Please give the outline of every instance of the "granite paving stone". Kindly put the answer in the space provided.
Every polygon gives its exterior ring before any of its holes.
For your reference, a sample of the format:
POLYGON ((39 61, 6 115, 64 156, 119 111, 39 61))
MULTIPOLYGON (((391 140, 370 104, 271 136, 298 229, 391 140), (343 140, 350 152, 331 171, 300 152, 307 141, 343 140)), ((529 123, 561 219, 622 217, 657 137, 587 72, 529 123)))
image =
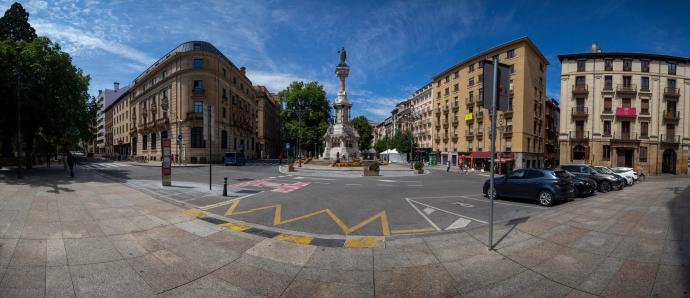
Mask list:
POLYGON ((452 278, 440 264, 431 264, 422 266, 399 268, 395 268, 391 270, 378 270, 374 271, 375 291, 376 295, 380 297, 446 297, 458 294, 452 278))
POLYGON ((588 276, 578 285, 577 284, 577 289, 588 292, 588 293, 601 294, 606 287, 620 269, 623 264, 624 260, 610 257, 605 259, 602 263, 598 265, 594 272, 593 272, 588 276))
POLYGON ((686 265, 676 266, 664 265, 660 265, 658 269, 651 297, 686 297, 690 296, 690 266, 686 265))
MULTIPOLYGON (((282 297, 374 297, 374 292, 372 287, 363 287, 359 285, 335 283, 331 282, 323 282, 307 279, 300 279, 298 278, 291 283, 288 289, 283 293, 282 297)), ((377 295, 378 296, 386 297, 384 295, 377 295)))
POLYGON ((46 293, 46 297, 75 297, 75 294, 69 270, 69 268, 65 266, 60 266, 56 267, 46 267, 46 277, 45 275, 46 282, 45 289, 46 293))
POLYGON ((618 244, 623 238, 622 236, 605 234, 600 232, 590 231, 585 235, 567 246, 605 256, 610 254, 614 250, 618 244))
POLYGON ((47 259, 47 240, 34 240, 20 239, 17 243, 13 256, 9 265, 10 267, 33 266, 45 266, 47 259))
POLYGON ((175 254, 181 257, 191 261, 198 266, 206 270, 215 270, 239 258, 241 254, 235 251, 212 242, 193 241, 182 245, 167 248, 175 254))
POLYGON ((250 292, 236 286, 233 286, 211 275, 208 275, 189 283, 161 294, 162 297, 239 297, 243 298, 256 297, 265 297, 250 292))
POLYGON ((47 266, 62 266, 67 265, 66 250, 65 251, 64 241, 61 239, 48 239, 46 247, 47 247, 47 266))
POLYGON ((501 281, 526 270, 526 268, 498 254, 487 254, 485 255, 479 255, 457 261, 443 263, 443 265, 448 271, 455 281, 456 288, 462 293, 467 293, 490 284, 501 281))
POLYGON ((287 288, 293 279, 293 276, 286 274, 263 269, 255 266, 239 262, 233 262, 221 268, 212 274, 215 277, 221 279, 230 284, 254 293, 271 297, 277 297, 287 288), (265 281, 271 281, 270 283, 265 281))
POLYGON ((572 287, 576 287, 595 270, 596 266, 603 261, 605 257, 579 250, 565 248, 558 253, 555 257, 533 268, 536 271, 558 282, 572 287))
POLYGON ((373 267, 373 258, 371 249, 353 249, 341 248, 319 247, 314 250, 314 251, 311 257, 305 265, 305 267, 310 267, 324 269, 353 270, 371 270, 373 267))
POLYGON ((630 261, 624 261, 621 267, 603 292, 603 296, 612 297, 648 297, 652 291, 658 267, 658 265, 649 263, 630 261))
POLYGON ((81 297, 85 296, 134 297, 141 297, 154 295, 154 291, 146 283, 126 262, 121 260, 119 261, 82 265, 70 266, 70 272, 75 288, 76 295, 81 297))
POLYGON ((190 282, 211 272, 202 269, 191 262, 175 255, 171 252, 166 250, 162 250, 151 254, 127 260, 131 267, 135 271, 145 280, 147 284, 157 292, 162 292, 190 282))
POLYGON ((113 261, 121 259, 123 258, 107 237, 99 237, 95 238, 65 239, 64 242, 69 266, 70 265, 77 265, 113 261))
POLYGON ((255 256, 270 259, 279 262, 286 262, 295 265, 304 266, 317 248, 314 246, 307 246, 296 244, 280 241, 276 241, 269 239, 265 240, 260 242, 253 247, 246 251, 246 253, 255 256))

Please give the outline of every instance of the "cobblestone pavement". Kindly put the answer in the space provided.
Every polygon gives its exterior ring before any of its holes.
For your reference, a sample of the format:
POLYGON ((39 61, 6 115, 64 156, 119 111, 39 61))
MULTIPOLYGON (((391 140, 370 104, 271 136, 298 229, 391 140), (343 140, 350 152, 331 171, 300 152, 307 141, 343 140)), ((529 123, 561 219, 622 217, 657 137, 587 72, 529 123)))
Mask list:
POLYGON ((306 297, 449 297, 456 296, 479 297, 530 296, 682 297, 690 295, 690 191, 688 177, 651 177, 638 186, 566 204, 523 220, 502 224, 495 229, 496 250, 486 250, 487 228, 483 227, 462 232, 442 233, 419 237, 388 237, 381 248, 357 249, 320 247, 270 239, 217 226, 184 214, 183 209, 99 176, 68 178, 61 169, 31 171, 26 180, 16 181, 7 174, 0 181, 0 297, 180 296, 241 297, 261 296, 306 297))

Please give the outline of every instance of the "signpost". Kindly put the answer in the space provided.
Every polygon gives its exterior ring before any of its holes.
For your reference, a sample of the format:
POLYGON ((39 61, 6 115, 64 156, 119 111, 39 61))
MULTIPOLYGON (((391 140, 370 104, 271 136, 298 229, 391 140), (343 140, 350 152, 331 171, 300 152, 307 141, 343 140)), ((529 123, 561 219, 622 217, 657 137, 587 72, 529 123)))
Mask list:
POLYGON ((509 84, 510 66, 498 63, 498 57, 494 56, 492 61, 485 61, 483 67, 484 74, 483 85, 483 94, 484 98, 482 103, 484 108, 489 108, 491 113, 491 142, 490 177, 490 187, 488 193, 491 203, 490 211, 489 234, 489 241, 488 248, 493 251, 493 233, 494 211, 495 186, 494 182, 496 149, 495 147, 496 135, 496 114, 497 110, 506 111, 510 109, 509 96, 509 84))
POLYGON ((170 139, 163 139, 162 142, 163 157, 162 164, 162 186, 171 186, 171 143, 170 139))

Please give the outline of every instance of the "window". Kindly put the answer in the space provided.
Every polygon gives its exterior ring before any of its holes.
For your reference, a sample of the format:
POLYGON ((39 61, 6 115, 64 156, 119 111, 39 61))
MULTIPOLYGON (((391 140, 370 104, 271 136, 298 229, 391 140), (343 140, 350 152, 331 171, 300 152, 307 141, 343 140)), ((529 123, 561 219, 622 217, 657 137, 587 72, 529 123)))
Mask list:
POLYGON ((507 174, 506 175, 506 179, 519 179, 523 178, 525 174, 525 170, 519 169, 520 170, 516 170, 507 174))
POLYGON ((166 78, 167 74, 167 71, 163 70, 162 73, 162 79, 166 78))
POLYGON ((647 147, 639 147, 639 161, 642 162, 647 162, 647 147))
POLYGON ((649 77, 641 77, 641 90, 644 91, 649 91, 649 77))
POLYGON ((226 109, 224 106, 222 109, 222 117, 225 118, 226 118, 226 109))
POLYGON ((577 145, 573 147, 572 154, 572 159, 575 160, 584 160, 586 159, 586 155, 585 148, 583 145, 577 145))
POLYGON ((437 81, 437 86, 440 86, 441 85, 441 81, 437 81))
POLYGON ((577 71, 580 72, 584 72, 586 68, 586 60, 578 60, 577 63, 577 71))
POLYGON ((459 71, 455 71, 454 73, 454 77, 455 79, 459 78, 459 71))
POLYGON ((437 92, 437 98, 440 98, 441 96, 441 92, 439 92, 441 91, 437 92))
POLYGON ((194 58, 193 63, 194 68, 203 68, 203 59, 199 58, 194 58))
POLYGON ((577 76, 576 79, 576 86, 578 86, 583 87, 585 84, 585 77, 583 76, 577 76))
POLYGON ((604 112, 609 113, 613 112, 612 111, 612 99, 609 97, 608 97, 604 99, 604 112))
POLYGON ((194 148, 204 148, 203 131, 203 127, 192 127, 191 130, 191 147, 194 148))
POLYGON ((478 77, 478 83, 480 84, 484 83, 483 82, 484 77, 483 74, 480 74, 478 77))
POLYGON ((194 51, 200 51, 201 49, 201 44, 199 43, 194 43, 193 46, 194 51))
POLYGON ((609 161, 611 156, 611 149, 610 145, 603 145, 603 155, 602 160, 607 161, 609 161))
POLYGON ((474 63, 473 63, 469 65, 469 72, 473 72, 475 68, 475 67, 474 63))
POLYGON ((506 138, 505 141, 506 145, 505 146, 505 151, 511 151, 512 149, 512 138, 506 138))
POLYGON ((641 60, 641 71, 644 72, 649 72, 649 60, 641 60))
POLYGON ((203 111, 203 102, 201 101, 194 101, 194 112, 197 113, 202 113, 203 111))
POLYGON ((194 91, 203 91, 203 80, 194 80, 193 83, 193 87, 194 91))
MULTIPOLYGON (((532 179, 541 178, 545 176, 543 172, 535 170, 526 170, 525 180, 526 179, 532 179)), ((536 161, 535 162, 536 164, 536 161)), ((536 168, 536 165, 535 166, 536 168)))
POLYGON ((471 86, 475 85, 474 84, 474 78, 470 78, 469 81, 468 85, 471 86))
POLYGON ((226 76, 226 69, 224 68, 222 69, 223 75, 224 79, 226 76))
POLYGON ((514 74, 515 72, 515 65, 510 65, 510 74, 514 74))
POLYGON ((632 77, 630 76, 623 76, 623 86, 628 88, 632 87, 632 77))
POLYGON ((515 50, 513 49, 509 50, 507 52, 507 58, 510 59, 515 57, 515 50))
POLYGON ((613 69, 613 59, 605 59, 605 71, 612 71, 613 69))
POLYGON ((227 132, 224 130, 222 130, 221 133, 221 148, 223 149, 227 149, 228 143, 227 136, 227 132))
POLYGON ((455 92, 459 91, 459 85, 457 84, 454 85, 454 90, 455 92))
POLYGON ((676 64, 674 63, 668 63, 668 74, 671 75, 676 75, 676 64))
POLYGON ((622 101, 622 107, 626 108, 630 108, 631 106, 631 98, 623 98, 622 101))
POLYGON ((147 143, 148 137, 147 135, 143 135, 143 140, 142 142, 143 150, 147 150, 147 143))
POLYGON ((649 99, 642 99, 641 102, 641 114, 645 114, 648 115, 649 113, 649 99))
POLYGON ((449 81, 449 76, 446 76, 445 79, 445 83, 448 83, 449 81))
POLYGON ((648 135, 648 122, 641 122, 640 125, 641 129, 640 130, 640 136, 643 137, 647 137, 648 135))
POLYGON ((539 67, 541 72, 544 72, 544 64, 542 63, 540 63, 539 67))
POLYGON ((613 85, 612 80, 612 76, 609 75, 604 77, 604 90, 611 90, 613 89, 612 86, 613 85))
POLYGON ((632 59, 623 59, 623 71, 631 71, 632 69, 632 59))
POLYGON ((151 150, 155 150, 156 148, 156 138, 157 136, 155 132, 151 134, 151 150))
POLYGON ((675 89, 676 87, 676 80, 674 79, 668 79, 667 82, 667 87, 670 89, 675 89))
POLYGON ((449 88, 445 88, 445 92, 444 95, 447 96, 449 95, 449 88))

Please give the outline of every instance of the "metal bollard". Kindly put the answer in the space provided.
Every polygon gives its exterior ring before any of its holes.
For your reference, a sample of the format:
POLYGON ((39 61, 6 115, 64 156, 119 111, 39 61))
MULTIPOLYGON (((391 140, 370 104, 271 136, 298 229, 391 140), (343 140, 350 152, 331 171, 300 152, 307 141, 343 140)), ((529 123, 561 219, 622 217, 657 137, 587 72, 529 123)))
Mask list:
POLYGON ((224 178, 223 192, 223 196, 225 196, 226 198, 227 194, 227 177, 224 178))

